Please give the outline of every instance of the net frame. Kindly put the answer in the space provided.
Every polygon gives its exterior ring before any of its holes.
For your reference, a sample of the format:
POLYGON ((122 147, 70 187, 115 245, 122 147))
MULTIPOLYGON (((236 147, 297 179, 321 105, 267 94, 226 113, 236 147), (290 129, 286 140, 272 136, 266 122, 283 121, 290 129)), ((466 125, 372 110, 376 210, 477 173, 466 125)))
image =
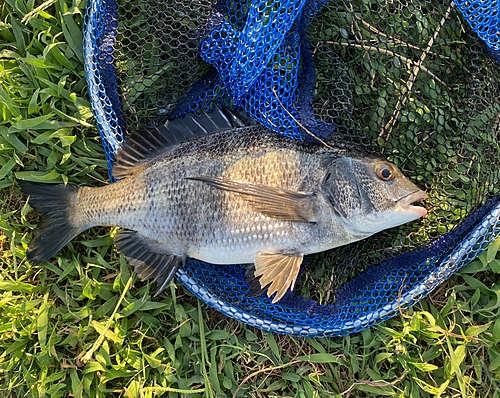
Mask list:
MULTIPOLYGON (((185 267, 178 271, 176 277, 192 293, 213 308, 244 323, 273 332, 312 337, 345 335, 381 322, 397 314, 400 308, 408 308, 427 295, 460 268, 466 265, 487 249, 490 242, 500 236, 500 202, 498 196, 482 207, 450 235, 445 235, 425 248, 429 254, 424 260, 414 261, 411 252, 382 263, 378 266, 386 272, 385 278, 378 278, 379 270, 369 269, 338 292, 339 299, 335 305, 323 306, 297 296, 288 296, 274 305, 266 296, 254 298, 244 295, 244 289, 240 290, 242 297, 224 296, 224 284, 244 285, 244 275, 240 266, 215 266, 194 260, 188 260, 185 267), (388 292, 378 303, 371 303, 370 292, 374 289, 388 292), (447 252, 431 255, 437 246, 450 248, 447 252), (411 288, 403 289, 409 281, 408 274, 411 280, 411 288)), ((86 76, 92 107, 110 165, 124 138, 125 128, 119 99, 117 93, 117 81, 114 77, 113 55, 117 24, 117 3, 113 0, 89 0, 84 27, 84 52, 86 76)), ((498 50, 498 42, 485 40, 495 55, 498 50)), ((467 7, 465 2, 456 2, 461 10, 467 7)), ((473 2, 476 7, 486 5, 480 2, 473 2)))

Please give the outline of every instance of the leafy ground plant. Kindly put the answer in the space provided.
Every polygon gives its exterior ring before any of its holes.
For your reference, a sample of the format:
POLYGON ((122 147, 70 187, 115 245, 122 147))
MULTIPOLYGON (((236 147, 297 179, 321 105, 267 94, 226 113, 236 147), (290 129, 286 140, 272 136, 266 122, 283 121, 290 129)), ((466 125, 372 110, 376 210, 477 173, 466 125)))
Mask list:
POLYGON ((87 97, 81 45, 84 2, 79 0, 57 0, 44 3, 21 0, 8 0, 0 5, 0 386, 0 396, 67 397, 356 397, 499 397, 500 345, 500 270, 499 239, 485 253, 414 308, 383 324, 353 335, 337 338, 313 339, 275 335, 242 325, 210 309, 175 284, 161 297, 153 298, 150 284, 139 282, 124 259, 111 244, 115 229, 97 228, 82 234, 50 261, 38 267, 26 262, 25 251, 37 220, 15 183, 15 178, 37 181, 97 185, 107 183, 106 163, 87 97))

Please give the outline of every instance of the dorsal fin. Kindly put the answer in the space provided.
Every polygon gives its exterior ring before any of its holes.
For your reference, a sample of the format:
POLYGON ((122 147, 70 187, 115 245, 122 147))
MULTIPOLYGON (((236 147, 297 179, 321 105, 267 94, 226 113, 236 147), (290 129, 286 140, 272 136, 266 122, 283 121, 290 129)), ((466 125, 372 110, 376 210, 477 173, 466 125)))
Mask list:
POLYGON ((147 128, 141 127, 127 138, 118 152, 112 167, 112 174, 117 179, 122 179, 132 174, 137 171, 150 160, 160 154, 160 151, 167 151, 174 148, 164 136, 157 127, 153 127, 147 128))
POLYGON ((249 126, 257 124, 243 111, 234 112, 228 109, 216 107, 213 111, 199 115, 187 115, 183 118, 165 122, 165 126, 153 127, 142 127, 128 136, 118 152, 112 167, 112 174, 117 179, 122 179, 136 172, 153 159, 176 148, 183 143, 225 130, 249 126))

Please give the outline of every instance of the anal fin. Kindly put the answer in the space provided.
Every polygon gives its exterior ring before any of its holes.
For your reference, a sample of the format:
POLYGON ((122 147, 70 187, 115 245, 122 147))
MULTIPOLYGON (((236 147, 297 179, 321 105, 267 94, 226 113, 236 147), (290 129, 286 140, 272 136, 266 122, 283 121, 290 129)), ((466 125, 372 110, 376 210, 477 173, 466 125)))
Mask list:
POLYGON ((262 251, 256 254, 255 261, 255 265, 249 267, 249 273, 254 275, 247 275, 250 279, 249 286, 252 294, 260 293, 267 288, 267 294, 269 298, 276 293, 271 303, 277 303, 289 290, 293 290, 300 270, 303 259, 303 253, 285 254, 262 251), (257 279, 260 287, 256 283, 257 279))
POLYGON ((177 270, 185 261, 185 257, 180 257, 173 254, 169 253, 157 242, 141 235, 135 231, 124 230, 118 233, 115 237, 115 243, 121 253, 125 255, 129 262, 134 268, 141 280, 153 279, 157 284, 157 288, 154 297, 158 296, 166 287, 175 274, 177 270))

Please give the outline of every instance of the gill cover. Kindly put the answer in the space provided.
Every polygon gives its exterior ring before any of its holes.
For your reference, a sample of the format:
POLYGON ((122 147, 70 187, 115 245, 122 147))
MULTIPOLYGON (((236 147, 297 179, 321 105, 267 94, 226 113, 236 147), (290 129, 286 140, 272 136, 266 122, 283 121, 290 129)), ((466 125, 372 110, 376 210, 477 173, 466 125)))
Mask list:
POLYGON ((415 220, 425 214, 425 209, 414 206, 410 206, 411 202, 426 198, 425 193, 403 175, 394 164, 380 159, 346 157, 333 160, 324 183, 325 191, 336 212, 350 231, 355 234, 371 234, 415 220))

